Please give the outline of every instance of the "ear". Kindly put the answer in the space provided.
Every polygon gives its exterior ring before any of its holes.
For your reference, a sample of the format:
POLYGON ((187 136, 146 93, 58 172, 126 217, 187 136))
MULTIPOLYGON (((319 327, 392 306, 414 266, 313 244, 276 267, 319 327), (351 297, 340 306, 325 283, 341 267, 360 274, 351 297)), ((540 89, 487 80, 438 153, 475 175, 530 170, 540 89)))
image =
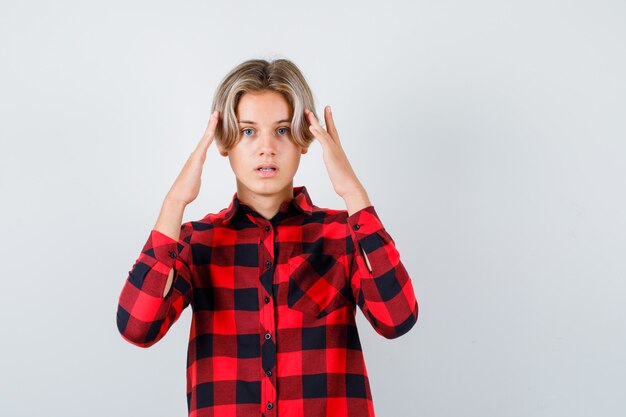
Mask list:
POLYGON ((301 154, 306 154, 308 151, 309 147, 308 146, 306 147, 302 147, 301 150, 301 154))

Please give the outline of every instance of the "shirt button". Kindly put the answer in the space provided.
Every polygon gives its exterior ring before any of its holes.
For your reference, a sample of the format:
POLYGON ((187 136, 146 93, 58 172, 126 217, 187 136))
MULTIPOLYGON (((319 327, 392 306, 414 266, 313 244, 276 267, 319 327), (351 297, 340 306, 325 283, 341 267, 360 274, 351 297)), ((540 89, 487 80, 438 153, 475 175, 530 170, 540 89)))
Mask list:
POLYGON ((273 407, 273 405, 270 401, 267 405, 267 409, 272 409, 273 407))
POLYGON ((175 252, 169 252, 171 258, 176 258, 176 256, 177 256, 175 252))
POLYGON ((271 370, 267 370, 266 373, 267 376, 271 376, 272 375, 272 371, 271 370))
POLYGON ((271 339, 271 335, 270 333, 266 333, 265 335, 265 339, 267 340, 271 339))
POLYGON ((271 263, 268 259, 265 264, 268 269, 271 265, 271 263))
POLYGON ((358 230, 360 227, 361 226, 357 224, 353 226, 354 230, 358 230))
POLYGON ((266 296, 264 300, 266 302, 264 303, 269 303, 270 299, 270 297, 266 296))
POLYGON ((270 230, 270 226, 266 225, 265 228, 265 230, 269 232, 270 230))

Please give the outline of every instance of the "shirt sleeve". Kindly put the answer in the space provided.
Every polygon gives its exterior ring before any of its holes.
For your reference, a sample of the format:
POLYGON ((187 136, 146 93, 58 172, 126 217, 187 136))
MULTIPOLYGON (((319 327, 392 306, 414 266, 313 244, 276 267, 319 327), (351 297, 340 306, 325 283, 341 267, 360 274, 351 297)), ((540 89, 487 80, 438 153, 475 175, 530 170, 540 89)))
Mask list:
POLYGON ((396 338, 408 332, 417 321, 418 311, 418 304, 414 291, 411 279, 400 259, 400 255, 392 238, 384 228, 373 206, 369 206, 354 213, 347 218, 352 244, 352 253, 347 258, 350 265, 350 285, 354 298, 365 316, 377 333, 389 339, 396 338))
POLYGON ((192 231, 191 222, 182 224, 178 242, 153 228, 139 256, 129 272, 118 300, 117 317, 118 330, 125 340, 140 347, 148 347, 158 342, 178 319, 185 308, 189 305, 192 292, 190 265, 191 254, 190 242, 192 231), (169 273, 173 267, 174 275, 172 285, 167 294, 163 296, 169 273))

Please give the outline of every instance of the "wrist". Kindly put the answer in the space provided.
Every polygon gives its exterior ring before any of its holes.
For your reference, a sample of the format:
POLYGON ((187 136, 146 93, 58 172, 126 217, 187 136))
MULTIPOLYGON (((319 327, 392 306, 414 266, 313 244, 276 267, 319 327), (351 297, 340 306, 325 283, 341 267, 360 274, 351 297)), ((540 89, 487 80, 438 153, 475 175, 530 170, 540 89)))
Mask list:
POLYGON ((166 196, 163 202, 163 206, 173 207, 174 208, 182 208, 184 209, 189 204, 185 201, 174 197, 166 196))
POLYGON ((357 198, 367 198, 367 193, 365 189, 361 185, 357 185, 348 189, 341 197, 344 199, 348 198, 352 199, 357 198))
POLYGON ((348 192, 343 195, 343 198, 347 208, 348 214, 350 216, 360 210, 372 205, 370 201, 366 191, 363 189, 355 189, 354 191, 348 192))

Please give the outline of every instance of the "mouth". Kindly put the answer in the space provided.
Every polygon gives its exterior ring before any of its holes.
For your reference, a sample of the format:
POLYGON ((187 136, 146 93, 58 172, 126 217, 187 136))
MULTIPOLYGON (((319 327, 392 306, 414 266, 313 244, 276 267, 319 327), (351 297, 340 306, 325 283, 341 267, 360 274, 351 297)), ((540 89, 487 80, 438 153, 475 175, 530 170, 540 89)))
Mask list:
POLYGON ((278 170, 278 168, 275 164, 271 163, 263 163, 256 167, 255 170, 260 171, 267 171, 271 170, 276 171, 278 170))
POLYGON ((262 177, 273 177, 277 175, 277 171, 275 170, 271 170, 257 170, 258 175, 259 175, 262 177))
POLYGON ((255 168, 255 171, 262 177, 271 177, 275 176, 278 170, 277 166, 275 164, 269 163, 264 163, 255 168))

